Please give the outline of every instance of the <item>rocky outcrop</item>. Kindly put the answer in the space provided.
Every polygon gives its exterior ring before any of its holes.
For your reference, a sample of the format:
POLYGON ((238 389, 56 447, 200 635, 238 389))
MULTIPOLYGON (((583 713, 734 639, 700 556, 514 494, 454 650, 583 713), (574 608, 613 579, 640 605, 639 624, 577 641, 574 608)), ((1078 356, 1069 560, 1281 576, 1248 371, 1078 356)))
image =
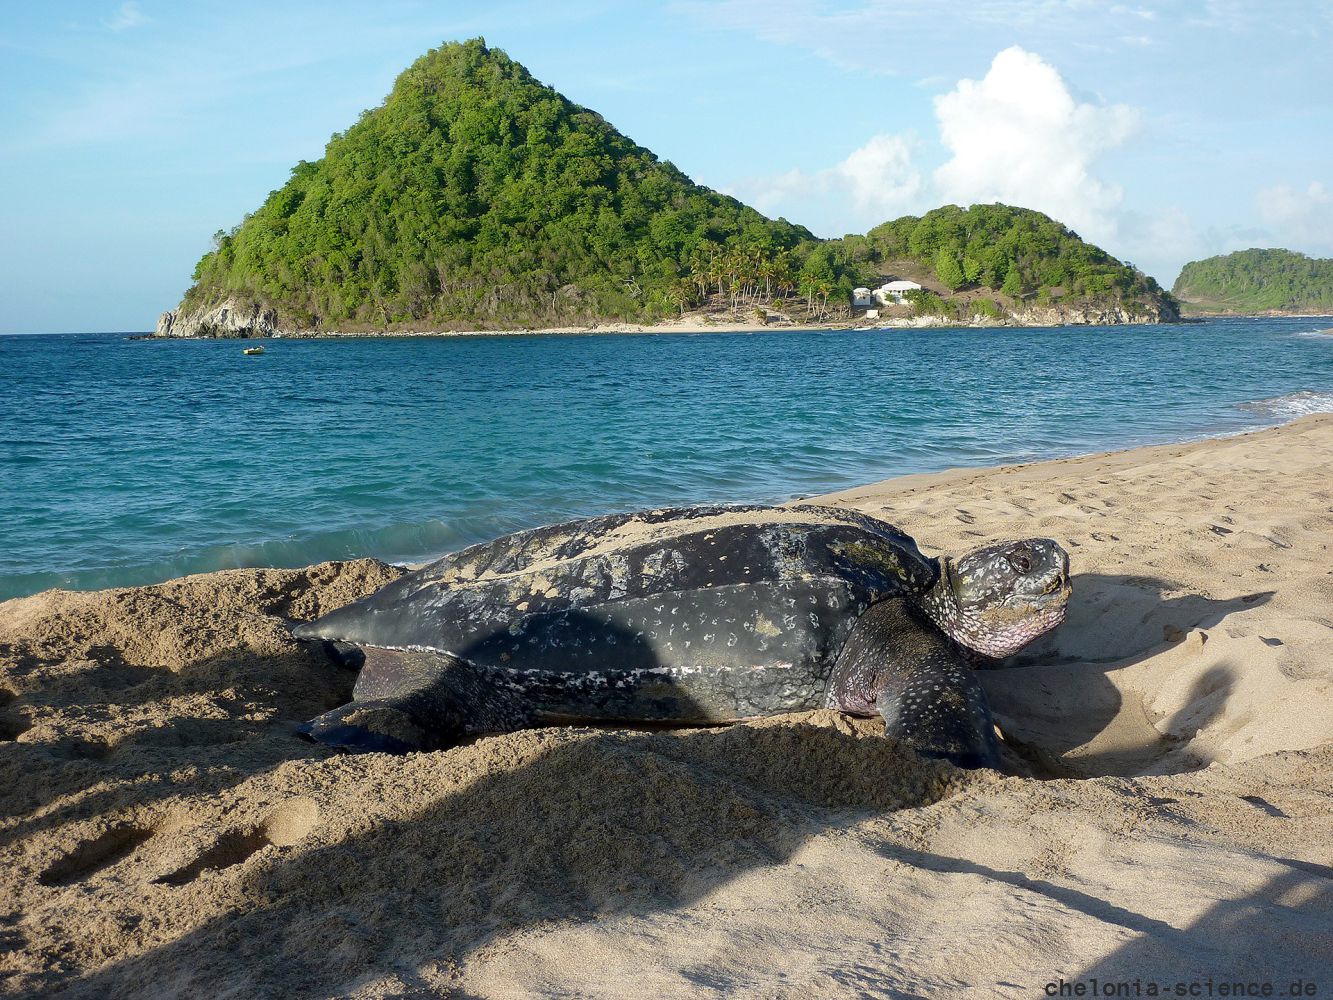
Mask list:
POLYGON ((1027 326, 1090 325, 1134 324, 1172 322, 1179 318, 1178 312, 1166 305, 1162 307, 1147 306, 1138 311, 1132 311, 1119 304, 1101 305, 1031 307, 1010 314, 1016 323, 1027 326))
POLYGON ((903 328, 952 327, 962 326, 979 327, 1053 327, 1071 325, 1106 325, 1171 323, 1179 320, 1178 313, 1167 308, 1160 309, 1148 307, 1133 311, 1120 305, 1084 305, 1076 307, 1053 306, 1045 307, 1033 307, 1006 312, 998 317, 976 313, 966 319, 934 314, 888 317, 869 322, 872 326, 903 328))
POLYGON ((197 309, 181 309, 161 313, 154 334, 159 337, 184 338, 238 338, 243 339, 269 337, 282 332, 279 328, 276 311, 253 303, 241 303, 229 298, 210 307, 197 309))

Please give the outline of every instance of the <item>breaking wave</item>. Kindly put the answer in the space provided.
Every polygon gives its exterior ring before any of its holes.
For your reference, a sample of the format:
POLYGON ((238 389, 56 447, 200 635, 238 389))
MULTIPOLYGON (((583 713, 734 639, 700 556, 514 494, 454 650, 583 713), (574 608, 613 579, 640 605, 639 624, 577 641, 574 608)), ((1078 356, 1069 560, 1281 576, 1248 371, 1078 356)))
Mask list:
POLYGON ((1238 405, 1241 409, 1279 418, 1293 418, 1316 413, 1333 412, 1333 392, 1319 392, 1306 390, 1238 405))

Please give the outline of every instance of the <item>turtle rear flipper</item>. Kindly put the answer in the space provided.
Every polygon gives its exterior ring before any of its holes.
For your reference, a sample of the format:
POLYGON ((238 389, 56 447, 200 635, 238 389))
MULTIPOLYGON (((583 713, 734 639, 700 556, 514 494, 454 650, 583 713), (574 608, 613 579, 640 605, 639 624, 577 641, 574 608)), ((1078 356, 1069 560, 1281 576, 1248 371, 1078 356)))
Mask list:
POLYGON ((415 722, 409 714, 388 701, 354 702, 326 713, 298 727, 297 734, 309 740, 349 751, 403 754, 414 751, 438 749, 439 738, 415 722))
POLYGON ((531 723, 530 714, 521 703, 497 690, 494 682, 470 664, 447 654, 419 650, 409 651, 368 646, 361 649, 364 660, 354 691, 354 701, 300 726, 298 734, 309 739, 348 750, 399 753, 448 749, 479 733, 511 731, 531 723))
POLYGON ((353 701, 303 724, 296 732, 307 739, 351 751, 402 753, 443 749, 460 743, 466 736, 465 713, 446 681, 463 666, 453 658, 430 653, 422 654, 372 647, 360 648, 347 643, 324 640, 326 646, 335 647, 335 652, 353 651, 362 664, 353 701))

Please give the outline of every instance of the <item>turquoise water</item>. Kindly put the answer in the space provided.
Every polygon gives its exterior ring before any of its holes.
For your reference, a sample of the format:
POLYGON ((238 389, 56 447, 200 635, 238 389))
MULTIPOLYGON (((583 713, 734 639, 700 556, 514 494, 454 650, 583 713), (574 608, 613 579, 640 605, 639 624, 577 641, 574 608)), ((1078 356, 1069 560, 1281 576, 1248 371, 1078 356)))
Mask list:
POLYGON ((88 588, 152 582, 191 572, 370 555, 401 561, 419 560, 495 534, 568 517, 671 503, 784 500, 912 472, 1026 460, 1235 431, 1333 407, 1333 336, 1319 335, 1331 320, 1274 319, 1153 327, 549 337, 545 336, 271 341, 263 357, 245 357, 237 341, 130 341, 117 334, 0 338, 0 600, 54 586, 88 588))

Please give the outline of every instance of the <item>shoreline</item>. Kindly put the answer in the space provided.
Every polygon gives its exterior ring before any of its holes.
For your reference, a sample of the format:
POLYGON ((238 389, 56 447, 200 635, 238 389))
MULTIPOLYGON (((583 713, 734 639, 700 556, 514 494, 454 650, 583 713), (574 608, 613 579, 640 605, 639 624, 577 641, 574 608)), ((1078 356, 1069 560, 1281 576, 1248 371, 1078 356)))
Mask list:
POLYGON ((250 339, 319 339, 359 337, 577 335, 603 334, 744 333, 765 331, 935 329, 1046 328, 1106 325, 1169 325, 1193 322, 1179 317, 1164 318, 1127 312, 1124 308, 1093 305, 1034 307, 996 319, 975 313, 969 320, 933 315, 888 316, 869 320, 863 317, 799 322, 775 310, 768 312, 766 322, 749 313, 727 310, 709 313, 693 313, 651 324, 614 321, 539 327, 445 330, 320 330, 282 329, 272 311, 238 309, 224 304, 209 313, 180 316, 175 312, 162 313, 156 332, 132 338, 149 340, 250 339), (203 328, 215 331, 207 334, 162 332, 183 326, 187 329, 203 328))
POLYGON ((728 334, 821 331, 855 331, 866 332, 921 329, 1061 329, 1068 327, 1136 325, 1167 327, 1199 324, 1218 319, 1264 319, 1273 318, 1333 320, 1333 314, 1282 313, 1228 314, 1188 314, 1174 320, 1157 320, 1137 317, 1107 322, 1064 322, 976 319, 967 322, 939 317, 891 318, 860 322, 844 320, 803 323, 788 322, 761 324, 752 319, 720 320, 690 318, 647 324, 613 322, 549 327, 447 330, 365 330, 357 331, 311 330, 283 331, 261 335, 240 334, 201 336, 148 333, 131 335, 126 339, 153 341, 182 340, 267 340, 368 339, 430 337, 594 336, 601 335, 728 334))
POLYGON ((1104 325, 1180 325, 1191 320, 1135 320, 1124 323, 1059 323, 986 320, 967 322, 931 317, 896 319, 859 323, 848 321, 760 324, 753 321, 671 321, 655 324, 613 323, 534 328, 444 330, 314 331, 281 331, 269 335, 183 336, 148 333, 127 338, 135 340, 262 340, 375 339, 425 337, 474 337, 710 334, 851 331, 867 332, 910 329, 1042 329, 1104 325))
POLYGON ((858 495, 873 495, 915 491, 931 485, 953 485, 995 476, 1018 474, 1052 465, 1076 468, 1085 466, 1114 470, 1132 467, 1139 462, 1157 460, 1167 456, 1178 457, 1194 446, 1236 441, 1283 430, 1308 423, 1312 426, 1328 423, 1333 426, 1333 413, 1320 411, 1291 417, 1272 424, 1191 436, 1165 442, 1133 445, 1099 451, 1044 457, 1025 462, 983 466, 958 466, 933 472, 909 473, 880 480, 860 486, 837 490, 809 498, 813 501, 850 501, 858 495))
POLYGON ((287 569, 229 570, 102 592, 53 591, 0 603, 0 891, 8 903, 0 996, 239 995, 399 996, 409 992, 486 996, 863 996, 865 986, 958 998, 1003 982, 1025 997, 1049 980, 1164 978, 1318 979, 1333 919, 1323 904, 1333 863, 1333 633, 1326 618, 1333 599, 1333 487, 1327 481, 1333 414, 1315 414, 1259 432, 1044 461, 901 477, 816 498, 892 521, 914 536, 926 554, 957 553, 1006 537, 1052 536, 1070 552, 1074 594, 1066 622, 1014 659, 977 674, 1005 742, 1004 772, 965 772, 903 752, 882 736, 882 723, 818 711, 698 730, 540 729, 490 736, 435 753, 342 755, 295 738, 296 724, 348 699, 355 676, 290 638, 290 622, 312 619, 402 576, 403 569, 366 559, 287 569))
POLYGON ((1301 311, 1267 310, 1256 312, 1237 312, 1182 309, 1182 320, 1233 319, 1295 318, 1300 319, 1333 319, 1333 312, 1311 312, 1301 311))
MULTIPOLYGON (((913 494, 925 488, 962 486, 1000 477, 1028 478, 1051 466, 1075 472, 1089 467, 1111 472, 1131 468, 1142 462, 1180 457, 1199 447, 1242 442, 1259 436, 1279 434, 1290 429, 1333 426, 1333 412, 1317 411, 1285 418, 1275 423, 1196 434, 1174 440, 1093 451, 1043 456, 1028 461, 986 465, 950 466, 933 471, 906 473, 815 494, 771 502, 778 507, 799 503, 847 505, 882 496, 913 494)), ((351 555, 332 560, 298 565, 258 565, 201 570, 152 583, 113 585, 92 589, 55 587, 0 600, 0 606, 52 593, 91 594, 150 588, 227 573, 310 571, 329 563, 375 562, 394 567, 416 570, 455 549, 411 559, 389 562, 372 555, 351 555)))
MULTIPOLYGON (((1259 434, 1331 411, 1319 410, 1262 420, 1263 413, 1255 410, 1256 421, 1251 425, 1199 431, 1165 441, 1130 443, 1114 448, 1088 452, 1056 452, 1035 457, 1026 461, 1002 463, 997 465, 949 465, 932 471, 906 472, 881 479, 877 478, 798 497, 763 499, 743 502, 769 503, 776 506, 798 502, 818 502, 900 482, 935 481, 1037 466, 1053 462, 1069 462, 1085 459, 1112 459, 1118 456, 1259 434)), ((487 539, 476 538, 449 549, 430 549, 414 555, 381 555, 371 551, 316 557, 314 561, 250 562, 189 570, 168 576, 151 572, 151 564, 135 563, 124 566, 74 570, 31 570, 21 576, 39 577, 65 573, 95 572, 106 578, 122 572, 148 578, 147 582, 103 583, 94 587, 55 583, 12 597, 0 597, 0 604, 53 590, 81 593, 159 585, 173 581, 228 571, 309 569, 327 560, 348 561, 371 559, 410 569, 420 568, 453 551, 487 539)), ((537 527, 550 521, 539 521, 527 526, 537 527)), ((591 511, 586 517, 610 511, 591 511)))
MULTIPOLYGON (((905 473, 824 492, 771 502, 777 507, 800 503, 851 505, 878 497, 914 493, 932 487, 954 487, 1002 477, 1028 478, 1051 466, 1074 471, 1090 468, 1113 471, 1131 468, 1140 462, 1181 457, 1197 447, 1236 442, 1297 427, 1333 426, 1333 412, 1318 411, 1289 417, 1272 424, 1196 434, 1163 442, 1131 445, 1098 451, 1042 456, 1029 461, 986 465, 950 466, 933 471, 905 473)), ((457 549, 453 549, 395 561, 368 554, 350 555, 331 560, 295 565, 256 565, 202 570, 149 583, 114 585, 92 589, 52 587, 29 594, 0 600, 0 609, 8 602, 24 601, 50 593, 91 594, 151 588, 228 573, 311 571, 331 563, 371 562, 407 570, 416 570, 457 549)))
POLYGON ((1069 327, 1135 325, 1152 326, 1198 325, 1213 320, 1250 319, 1304 319, 1333 321, 1333 313, 1266 311, 1249 313, 1213 312, 1187 313, 1176 319, 1133 318, 1113 321, 1068 321, 1064 322, 977 319, 966 322, 934 316, 889 318, 871 321, 778 322, 763 324, 748 319, 720 320, 690 318, 650 324, 613 322, 540 327, 518 327, 495 329, 424 330, 299 330, 253 335, 240 334, 207 336, 162 334, 146 331, 54 331, 0 334, 7 337, 34 336, 118 335, 133 341, 307 339, 441 337, 573 336, 588 335, 698 333, 746 333, 823 331, 866 331, 909 329, 1059 329, 1069 327))

